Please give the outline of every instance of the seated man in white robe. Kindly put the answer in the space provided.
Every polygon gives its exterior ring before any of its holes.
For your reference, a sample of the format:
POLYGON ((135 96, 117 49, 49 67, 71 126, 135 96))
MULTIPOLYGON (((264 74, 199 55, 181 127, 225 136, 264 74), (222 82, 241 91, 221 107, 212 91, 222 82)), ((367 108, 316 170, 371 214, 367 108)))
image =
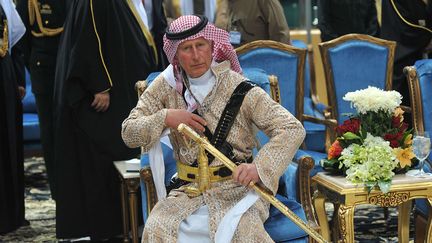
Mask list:
POLYGON ((123 123, 122 136, 126 144, 131 147, 143 147, 144 151, 148 151, 158 143, 165 130, 170 129, 169 136, 177 163, 178 175, 177 188, 172 189, 165 199, 160 200, 153 209, 146 223, 142 238, 142 242, 273 242, 265 230, 263 224, 269 215, 269 203, 250 191, 249 183, 261 183, 274 194, 277 190, 279 178, 284 172, 304 138, 305 132, 300 122, 283 107, 271 99, 265 91, 250 84, 245 77, 241 75, 241 68, 226 31, 217 28, 204 17, 187 15, 174 20, 164 37, 164 50, 171 65, 157 77, 141 96, 137 105, 123 123), (198 188, 196 169, 199 150, 198 144, 190 141, 176 130, 182 122, 207 137, 212 144, 239 166, 233 173, 216 158, 208 156, 211 183, 207 189, 197 194, 188 193, 190 188, 198 188), (259 151, 256 157, 252 159, 252 149, 257 146, 256 135, 256 128, 265 132, 270 139, 259 151))

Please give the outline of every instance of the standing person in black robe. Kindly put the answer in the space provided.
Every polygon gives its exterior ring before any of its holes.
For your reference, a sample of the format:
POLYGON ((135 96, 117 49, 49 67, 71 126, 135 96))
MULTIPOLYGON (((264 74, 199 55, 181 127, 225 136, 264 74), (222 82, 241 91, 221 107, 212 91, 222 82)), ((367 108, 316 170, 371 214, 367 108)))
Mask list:
POLYGON ((15 9, 11 0, 0 0, 0 37, 1 41, 0 46, 0 109, 1 113, 0 120, 0 222, 0 234, 12 231, 18 228, 25 222, 24 215, 24 180, 23 147, 22 108, 21 100, 25 94, 25 82, 23 69, 17 69, 22 65, 22 60, 17 52, 12 48, 25 32, 25 28, 15 9))
POLYGON ((408 85, 405 75, 403 73, 403 68, 414 64, 416 60, 422 59, 423 53, 428 45, 432 44, 432 0, 387 0, 382 2, 382 17, 381 38, 397 42, 394 61, 393 78, 393 89, 398 91, 403 97, 402 104, 409 106, 410 104, 408 85), (409 22, 410 24, 406 23, 405 21, 409 22))
POLYGON ((50 188, 52 198, 55 199, 55 178, 53 159, 53 105, 54 79, 56 62, 58 46, 67 10, 68 0, 17 0, 17 10, 21 17, 27 30, 25 36, 20 40, 19 47, 24 55, 25 66, 29 69, 32 86, 32 91, 35 95, 36 102, 39 120, 41 139, 44 159, 47 171, 50 188))
POLYGON ((318 1, 319 17, 319 22, 318 26, 321 32, 321 41, 325 42, 344 35, 352 33, 365 34, 373 36, 379 36, 379 26, 377 16, 377 12, 375 4, 375 0, 322 0, 318 1))
POLYGON ((64 31, 60 41, 55 81, 54 102, 56 106, 54 113, 54 123, 55 133, 54 140, 55 166, 57 175, 56 222, 57 237, 64 239, 90 237, 92 241, 111 238, 121 233, 120 183, 112 161, 128 159, 139 156, 140 150, 127 148, 121 138, 121 123, 128 116, 129 112, 137 103, 137 96, 134 86, 136 81, 145 79, 150 72, 160 70, 162 61, 157 47, 161 45, 162 35, 166 27, 166 23, 161 0, 152 0, 153 11, 150 18, 153 32, 148 31, 142 17, 144 9, 141 1, 111 0, 73 0, 65 20, 64 31))

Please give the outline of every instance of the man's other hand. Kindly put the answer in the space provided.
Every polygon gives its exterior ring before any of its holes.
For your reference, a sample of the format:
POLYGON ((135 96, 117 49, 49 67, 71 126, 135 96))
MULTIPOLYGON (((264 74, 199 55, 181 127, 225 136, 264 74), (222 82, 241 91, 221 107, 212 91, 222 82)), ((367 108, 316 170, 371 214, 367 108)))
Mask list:
POLYGON ((109 92, 102 92, 94 95, 94 99, 91 105, 97 112, 104 112, 108 109, 110 102, 110 97, 109 92))
POLYGON ((188 111, 181 109, 168 109, 168 111, 165 120, 165 124, 169 127, 173 129, 177 129, 178 125, 182 123, 183 123, 189 126, 196 131, 200 133, 202 133, 205 131, 205 127, 203 127, 207 125, 207 122, 201 117, 188 111))
POLYGON ((233 175, 233 180, 238 183, 245 186, 249 186, 251 182, 255 183, 260 182, 260 180, 258 172, 255 164, 253 164, 241 163, 234 172, 233 175))
POLYGON ((18 90, 19 96, 21 100, 25 97, 26 93, 26 91, 25 87, 21 86, 18 86, 18 90))

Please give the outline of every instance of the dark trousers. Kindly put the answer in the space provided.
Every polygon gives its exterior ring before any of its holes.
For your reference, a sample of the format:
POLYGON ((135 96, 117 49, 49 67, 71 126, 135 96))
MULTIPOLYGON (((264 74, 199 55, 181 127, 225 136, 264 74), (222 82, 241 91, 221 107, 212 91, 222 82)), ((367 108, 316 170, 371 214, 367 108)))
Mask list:
POLYGON ((55 172, 53 156, 53 139, 54 135, 53 120, 53 95, 51 91, 50 93, 46 94, 35 94, 36 103, 38 112, 40 129, 42 146, 43 150, 43 154, 47 171, 49 184, 50 186, 52 198, 55 199, 56 197, 56 193, 55 172))

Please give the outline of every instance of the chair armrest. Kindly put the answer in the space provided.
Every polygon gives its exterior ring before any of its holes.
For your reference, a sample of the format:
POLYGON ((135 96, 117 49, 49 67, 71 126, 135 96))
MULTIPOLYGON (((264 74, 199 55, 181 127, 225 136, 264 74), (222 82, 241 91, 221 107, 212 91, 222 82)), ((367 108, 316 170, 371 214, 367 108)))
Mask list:
POLYGON ((157 196, 151 170, 149 166, 146 166, 140 169, 140 178, 144 185, 145 185, 147 194, 147 204, 148 208, 147 209, 149 214, 157 202, 157 196))
POLYGON ((314 161, 312 157, 308 156, 302 156, 297 160, 298 166, 298 193, 302 207, 303 207, 306 215, 306 219, 308 220, 308 224, 317 231, 320 232, 320 226, 319 226, 312 202, 311 185, 310 171, 314 168, 314 161))
POLYGON ((136 82, 135 87, 136 92, 137 90, 138 96, 139 98, 143 92, 144 92, 148 85, 147 86, 147 81, 143 80, 140 80, 136 82))
MULTIPOLYGON (((335 128, 337 127, 337 121, 334 119, 328 118, 322 119, 308 115, 304 114, 303 115, 302 117, 303 121, 307 121, 315 123, 322 124, 326 126, 326 135, 325 144, 326 152, 333 142, 336 138, 335 128)), ((327 118, 330 115, 326 115, 327 118)))
POLYGON ((334 119, 327 119, 329 118, 323 119, 312 116, 304 114, 303 115, 303 121, 307 121, 320 124, 326 125, 328 127, 333 128, 337 126, 337 121, 334 119))

